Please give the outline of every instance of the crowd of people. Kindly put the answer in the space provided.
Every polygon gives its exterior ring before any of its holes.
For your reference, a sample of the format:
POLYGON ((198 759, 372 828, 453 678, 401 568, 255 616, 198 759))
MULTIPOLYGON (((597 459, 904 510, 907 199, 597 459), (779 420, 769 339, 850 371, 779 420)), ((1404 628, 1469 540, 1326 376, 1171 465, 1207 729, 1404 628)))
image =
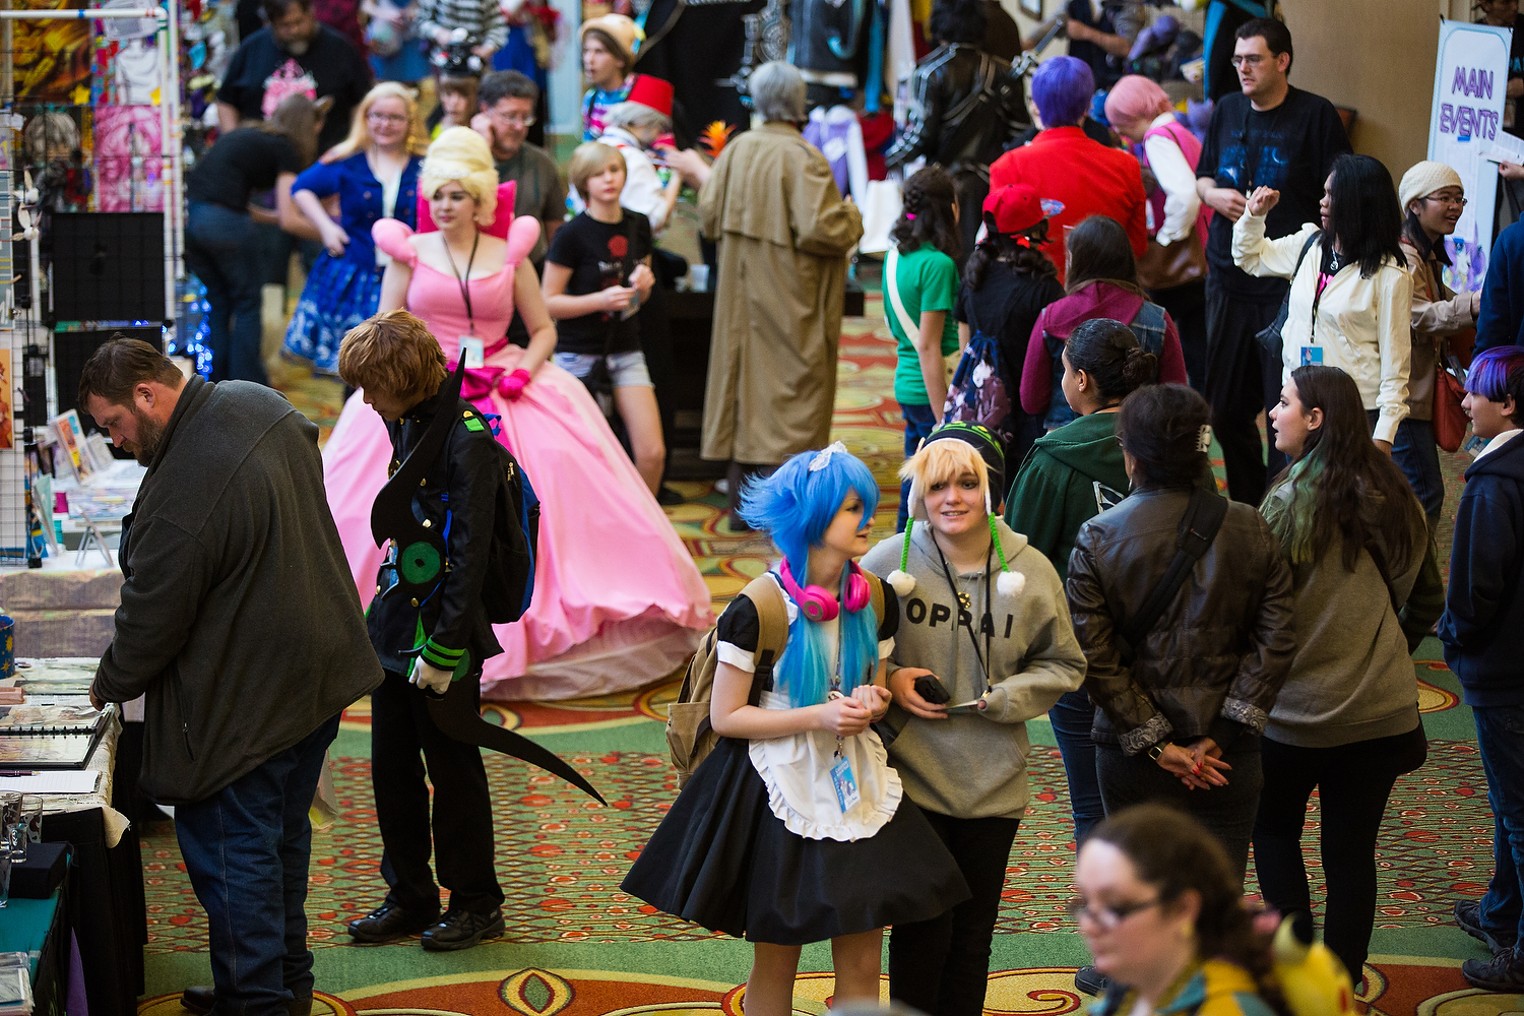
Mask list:
POLYGON ((981 50, 991 17, 985 0, 937 0, 934 49, 914 75, 909 123, 886 160, 911 165, 881 278, 905 442, 896 532, 869 548, 880 482, 830 431, 848 259, 863 235, 863 215, 801 130, 812 101, 804 74, 787 62, 764 63, 748 79, 755 122, 712 159, 673 144, 673 85, 634 70, 640 29, 618 13, 582 25, 584 139, 564 169, 531 140, 544 94, 524 73, 487 69, 509 36, 496 2, 368 3, 376 72, 423 75, 375 40, 415 32, 448 100, 426 126, 412 89, 371 77, 352 40, 314 19, 310 0, 263 0, 267 25, 240 45, 218 98, 225 131, 188 177, 187 262, 207 287, 213 378, 187 380, 144 343, 111 341, 85 366, 80 405, 150 469, 123 547, 124 608, 91 694, 104 702, 150 693, 144 788, 181 808, 185 862, 210 918, 215 989, 186 997, 254 1015, 311 1011, 303 900, 310 832, 304 810, 342 707, 370 693, 385 900, 347 928, 362 943, 419 935, 426 950, 461 950, 504 934, 485 771, 457 724, 482 698, 560 698, 634 688, 673 673, 714 625, 713 751, 698 765, 631 868, 623 888, 662 911, 753 943, 748 1016, 787 1015, 802 945, 830 940, 841 1005, 877 1000, 885 928, 892 998, 936 1016, 980 1014, 1007 862, 1027 808, 1028 723, 1047 715, 1062 753, 1076 832, 1075 919, 1095 959, 1076 976, 1103 1012, 1288 1013, 1241 890, 1251 855, 1267 907, 1307 925, 1320 911, 1324 941, 1352 985, 1362 982, 1377 903, 1375 844, 1394 783, 1427 757, 1410 652, 1435 627, 1475 716, 1496 824, 1496 870, 1485 897, 1456 904, 1455 922, 1494 951, 1462 966, 1469 983, 1493 992, 1524 989, 1524 801, 1517 660, 1524 569, 1524 315, 1510 304, 1524 223, 1505 229, 1480 295, 1445 288, 1446 244, 1467 197, 1454 168, 1421 161, 1395 182, 1380 161, 1355 153, 1332 103, 1291 85, 1292 35, 1281 20, 1239 18, 1229 49, 1236 78, 1198 137, 1152 79, 1117 72, 1129 27, 1070 3, 1071 55, 1044 60, 1025 89, 1005 55, 981 50), (728 469, 729 524, 770 538, 782 559, 717 618, 704 582, 661 508, 671 422, 672 345, 663 294, 687 267, 659 243, 683 188, 692 188, 712 255, 715 304, 700 452, 728 469), (328 444, 268 388, 258 335, 263 256, 301 243, 309 266, 284 348, 351 387, 328 444), (1447 592, 1434 539, 1445 493, 1434 422, 1455 335, 1477 327, 1464 404, 1478 445, 1456 520, 1447 592), (1314 903, 1302 854, 1307 808, 1319 794, 1325 899, 1314 903), (229 623, 288 573, 304 577, 258 625, 231 633, 229 623), (262 724, 237 711, 241 682, 271 711, 262 724), (1213 440, 1223 453, 1226 498, 1211 472, 1213 440), (985 358, 948 378, 948 356, 985 358), (914 879, 884 879, 912 856, 914 879))

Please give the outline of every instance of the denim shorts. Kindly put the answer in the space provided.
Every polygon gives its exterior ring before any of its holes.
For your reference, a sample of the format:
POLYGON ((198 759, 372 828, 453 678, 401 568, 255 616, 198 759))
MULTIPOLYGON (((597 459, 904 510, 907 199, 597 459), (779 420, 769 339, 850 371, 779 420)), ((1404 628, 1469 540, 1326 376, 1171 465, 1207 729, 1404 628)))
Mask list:
MULTIPOLYGON (((637 350, 629 352, 612 354, 607 357, 607 367, 614 388, 629 387, 654 387, 647 368, 646 360, 642 351, 637 350)), ((600 355, 563 352, 555 352, 552 358, 553 363, 582 381, 590 374, 600 355)))

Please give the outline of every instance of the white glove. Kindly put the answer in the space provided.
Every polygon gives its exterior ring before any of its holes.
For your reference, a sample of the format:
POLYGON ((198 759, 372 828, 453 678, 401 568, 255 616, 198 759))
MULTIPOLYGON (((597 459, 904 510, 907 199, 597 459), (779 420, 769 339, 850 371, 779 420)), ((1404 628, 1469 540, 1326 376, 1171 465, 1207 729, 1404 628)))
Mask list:
POLYGON ((435 667, 421 659, 416 658, 408 681, 423 690, 438 695, 444 695, 452 682, 452 672, 435 667))

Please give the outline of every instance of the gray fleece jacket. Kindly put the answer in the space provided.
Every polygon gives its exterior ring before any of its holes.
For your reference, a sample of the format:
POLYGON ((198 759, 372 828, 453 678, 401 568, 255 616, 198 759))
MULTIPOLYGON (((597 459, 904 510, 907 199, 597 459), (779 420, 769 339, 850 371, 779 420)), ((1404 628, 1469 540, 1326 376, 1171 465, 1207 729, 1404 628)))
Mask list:
MULTIPOLYGON (((1079 688, 1085 675, 1085 658, 1075 638, 1061 583, 1052 564, 1002 521, 997 524, 1010 571, 1021 579, 1021 592, 1006 596, 997 590, 998 559, 991 557, 992 574, 987 587, 982 570, 952 575, 960 590, 970 596, 970 609, 960 624, 958 599, 949 585, 926 523, 915 523, 906 572, 916 580, 914 590, 900 598, 901 619, 889 667, 926 667, 938 676, 958 704, 977 698, 986 690, 985 677, 968 632, 971 619, 981 654, 989 646, 991 690, 985 711, 958 711, 945 720, 922 720, 892 705, 888 722, 900 732, 888 749, 910 798, 923 809, 958 818, 1021 817, 1029 800, 1026 761, 1030 748, 1024 721, 1043 715, 1063 693, 1079 688), (980 620, 984 615, 988 587, 992 629, 987 643, 980 620)), ((904 537, 897 536, 880 542, 861 560, 864 568, 886 577, 898 567, 904 537)))

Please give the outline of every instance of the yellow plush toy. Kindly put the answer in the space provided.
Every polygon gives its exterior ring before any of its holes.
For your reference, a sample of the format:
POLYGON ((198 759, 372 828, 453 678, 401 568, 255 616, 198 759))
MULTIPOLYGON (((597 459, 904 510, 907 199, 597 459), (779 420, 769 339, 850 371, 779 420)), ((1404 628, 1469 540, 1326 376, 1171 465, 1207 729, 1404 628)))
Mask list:
POLYGON ((1324 944, 1304 941, 1297 931, 1297 922, 1288 916, 1280 924, 1274 936, 1272 948, 1273 970, 1288 1008, 1296 1016, 1355 1016, 1354 991, 1343 963, 1324 944))

